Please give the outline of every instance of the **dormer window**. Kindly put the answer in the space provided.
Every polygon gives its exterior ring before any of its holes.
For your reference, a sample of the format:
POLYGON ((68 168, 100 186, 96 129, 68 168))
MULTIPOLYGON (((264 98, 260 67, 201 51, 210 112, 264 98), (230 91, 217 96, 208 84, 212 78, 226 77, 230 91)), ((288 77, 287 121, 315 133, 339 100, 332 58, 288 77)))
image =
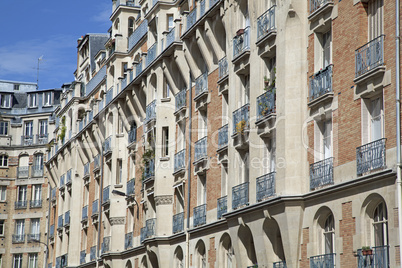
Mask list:
POLYGON ((0 94, 0 108, 11 108, 11 94, 0 94))
POLYGON ((13 89, 18 91, 20 89, 20 85, 18 84, 14 84, 14 85, 13 89))
POLYGON ((46 106, 51 106, 53 102, 52 101, 52 92, 47 92, 43 93, 43 105, 46 106))
POLYGON ((36 107, 37 107, 37 94, 35 93, 31 93, 33 94, 28 94, 28 106, 29 108, 36 107))

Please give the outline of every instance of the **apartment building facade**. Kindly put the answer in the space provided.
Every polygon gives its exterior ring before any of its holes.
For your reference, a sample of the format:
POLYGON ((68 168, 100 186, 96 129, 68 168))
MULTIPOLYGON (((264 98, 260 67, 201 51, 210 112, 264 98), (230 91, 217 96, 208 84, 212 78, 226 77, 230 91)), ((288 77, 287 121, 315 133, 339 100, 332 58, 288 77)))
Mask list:
POLYGON ((43 267, 46 263, 46 240, 48 208, 48 185, 47 174, 44 165, 47 159, 48 144, 53 138, 52 134, 55 127, 56 118, 54 116, 54 112, 59 106, 60 89, 54 89, 38 90, 35 83, 19 82, 0 80, 0 183, 1 195, 0 207, 1 211, 0 218, 0 234, 1 238, 0 253, 0 264, 4 267, 43 267))
POLYGON ((162 1, 152 0, 131 1, 115 0, 112 5, 108 34, 89 34, 78 40, 76 82, 64 85, 55 133, 60 138, 53 144, 46 164, 52 188, 50 199, 48 267, 360 267, 395 267, 399 265, 398 210, 396 187, 395 38, 394 5, 390 1, 370 0, 317 1, 191 0, 162 1))

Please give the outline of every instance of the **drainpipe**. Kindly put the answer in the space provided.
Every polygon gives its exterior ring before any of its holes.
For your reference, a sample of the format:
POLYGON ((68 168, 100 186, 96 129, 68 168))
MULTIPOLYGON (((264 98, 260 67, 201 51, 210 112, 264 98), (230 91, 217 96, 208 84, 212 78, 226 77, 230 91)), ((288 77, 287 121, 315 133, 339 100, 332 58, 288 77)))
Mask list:
POLYGON ((399 19, 400 15, 399 12, 400 8, 399 4, 399 0, 396 0, 395 2, 396 4, 395 22, 396 26, 395 39, 396 67, 396 79, 395 83, 396 87, 396 117, 397 151, 397 190, 398 196, 397 194, 398 201, 397 199, 398 215, 399 241, 400 252, 400 260, 402 260, 402 251, 401 247, 402 241, 402 216, 401 205, 402 201, 401 176, 401 169, 402 165, 401 160, 401 141, 400 108, 400 42, 400 38, 399 34, 400 30, 399 19))
POLYGON ((186 249, 187 253, 186 260, 186 268, 190 268, 189 249, 190 251, 189 242, 190 235, 188 231, 190 228, 190 202, 191 180, 191 147, 192 143, 191 140, 192 118, 192 82, 191 73, 189 73, 189 120, 188 141, 188 154, 187 173, 188 177, 187 182, 187 218, 186 239, 186 249))
MULTIPOLYGON (((103 169, 104 165, 103 156, 103 142, 100 147, 101 148, 100 159, 99 158, 100 164, 100 188, 99 193, 98 212, 98 233, 96 249, 96 254, 98 260, 99 258, 99 252, 100 238, 102 214, 101 205, 102 205, 103 189, 103 169)), ((99 264, 97 260, 96 263, 96 267, 99 267, 99 264)))
MULTIPOLYGON (((47 180, 50 190, 50 194, 49 198, 50 202, 48 204, 48 212, 47 227, 48 233, 49 235, 50 229, 50 224, 51 212, 52 202, 51 198, 52 188, 49 179, 47 180)), ((49 236, 48 234, 47 236, 46 243, 47 249, 46 254, 46 258, 44 262, 47 265, 44 267, 47 267, 49 262, 49 242, 49 236)))

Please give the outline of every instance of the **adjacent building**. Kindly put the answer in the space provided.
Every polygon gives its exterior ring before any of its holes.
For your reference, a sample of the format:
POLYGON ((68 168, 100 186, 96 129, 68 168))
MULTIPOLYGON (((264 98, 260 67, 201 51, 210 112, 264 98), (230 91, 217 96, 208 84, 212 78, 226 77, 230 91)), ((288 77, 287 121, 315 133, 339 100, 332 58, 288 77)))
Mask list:
POLYGON ((52 135, 59 138, 52 143, 46 165, 52 190, 50 194, 48 267, 334 267, 395 267, 399 265, 398 208, 396 194, 395 19, 393 2, 380 0, 306 1, 276 0, 165 0, 113 0, 110 18, 112 25, 107 34, 88 34, 78 40, 76 81, 64 85, 56 115, 60 119, 52 135))

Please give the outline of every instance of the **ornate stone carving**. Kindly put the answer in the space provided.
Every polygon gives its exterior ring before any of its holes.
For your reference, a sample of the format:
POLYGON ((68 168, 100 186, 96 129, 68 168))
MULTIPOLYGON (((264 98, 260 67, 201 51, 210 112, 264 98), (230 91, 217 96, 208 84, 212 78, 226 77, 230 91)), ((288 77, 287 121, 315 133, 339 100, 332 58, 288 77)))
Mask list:
POLYGON ((112 226, 115 225, 124 225, 125 223, 125 217, 114 217, 110 218, 110 223, 112 226))
POLYGON ((155 198, 155 202, 156 206, 161 205, 165 205, 172 204, 173 200, 173 199, 172 195, 163 195, 161 196, 156 196, 155 198))

